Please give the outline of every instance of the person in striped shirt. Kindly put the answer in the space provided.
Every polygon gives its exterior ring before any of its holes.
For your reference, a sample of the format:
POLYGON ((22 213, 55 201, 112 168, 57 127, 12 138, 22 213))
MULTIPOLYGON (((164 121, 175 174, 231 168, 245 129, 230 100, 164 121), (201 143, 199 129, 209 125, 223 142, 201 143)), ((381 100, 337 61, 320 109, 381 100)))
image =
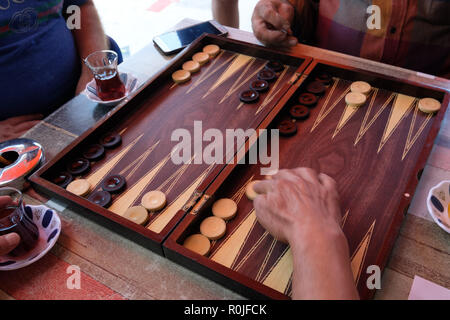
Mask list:
POLYGON ((344 53, 446 78, 450 78, 450 1, 444 0, 401 0, 395 1, 377 0, 260 0, 255 7, 252 19, 252 25, 255 36, 266 45, 285 46, 293 46, 300 42, 344 53))

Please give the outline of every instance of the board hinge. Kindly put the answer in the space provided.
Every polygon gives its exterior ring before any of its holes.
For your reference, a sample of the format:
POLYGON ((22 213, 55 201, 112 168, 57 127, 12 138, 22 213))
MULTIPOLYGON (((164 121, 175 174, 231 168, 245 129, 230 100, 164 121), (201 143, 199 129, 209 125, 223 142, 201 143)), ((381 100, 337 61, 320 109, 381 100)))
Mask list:
POLYGON ((205 204, 210 198, 210 196, 205 194, 205 195, 202 196, 198 202, 193 208, 190 213, 190 214, 195 215, 200 211, 205 204))
POLYGON ((307 74, 303 74, 297 79, 297 83, 296 81, 295 85, 297 88, 300 87, 301 84, 305 81, 308 76, 307 74))
POLYGON ((301 73, 296 72, 291 78, 288 83, 290 85, 294 84, 299 78, 301 75, 301 73))
POLYGON ((190 198, 185 204, 182 209, 183 211, 187 212, 196 204, 198 200, 202 195, 202 193, 198 191, 195 191, 190 198))

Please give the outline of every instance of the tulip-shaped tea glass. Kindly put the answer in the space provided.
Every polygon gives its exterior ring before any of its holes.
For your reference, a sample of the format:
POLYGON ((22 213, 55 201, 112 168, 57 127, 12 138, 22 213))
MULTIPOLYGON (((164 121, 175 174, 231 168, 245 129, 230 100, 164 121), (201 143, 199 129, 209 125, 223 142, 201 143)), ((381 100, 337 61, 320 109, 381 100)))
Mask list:
POLYGON ((25 213, 22 193, 18 190, 9 187, 0 188, 0 236, 1 236, 11 233, 17 233, 21 238, 19 245, 8 254, 14 256, 19 256, 25 254, 36 246, 39 238, 39 231, 37 227, 34 223, 25 213))
POLYGON ((118 56, 116 52, 109 50, 104 50, 100 51, 97 51, 91 54, 84 60, 85 64, 89 67, 93 74, 97 85, 97 94, 100 99, 104 101, 109 101, 119 99, 125 96, 126 92, 125 86, 121 80, 117 68, 118 60, 118 56))

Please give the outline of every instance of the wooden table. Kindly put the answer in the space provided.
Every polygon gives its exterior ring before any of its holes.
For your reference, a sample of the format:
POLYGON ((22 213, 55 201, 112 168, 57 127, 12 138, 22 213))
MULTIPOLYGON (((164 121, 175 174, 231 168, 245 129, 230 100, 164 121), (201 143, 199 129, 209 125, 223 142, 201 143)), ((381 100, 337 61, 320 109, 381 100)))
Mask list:
MULTIPOLYGON (((79 215, 69 207, 50 199, 44 199, 30 189, 25 197, 29 204, 45 203, 59 211, 63 225, 62 233, 57 244, 48 255, 35 264, 17 271, 0 273, 0 299, 241 299, 242 297, 164 258, 149 251, 113 232, 79 215), (79 266, 81 273, 81 289, 68 289, 66 283, 71 272, 70 265, 79 266)), ((409 209, 382 279, 382 289, 377 292, 375 299, 407 299, 415 274, 450 289, 450 237, 433 222, 426 209, 425 200, 429 189, 441 181, 450 179, 450 111, 448 111, 409 209)), ((77 96, 25 135, 40 142, 45 149, 48 161, 73 140, 107 114, 110 110, 92 103, 85 96, 77 96)), ((403 79, 420 78, 433 86, 450 90, 450 81, 411 71, 309 46, 301 45, 305 55, 357 67, 363 64, 369 69, 403 79)), ((120 67, 121 71, 131 72, 143 82, 149 79, 168 63, 171 58, 161 55, 152 43, 123 63, 120 67)), ((251 33, 229 28, 229 37, 253 43, 259 43, 251 33)), ((177 27, 191 25, 194 20, 183 20, 177 27)))

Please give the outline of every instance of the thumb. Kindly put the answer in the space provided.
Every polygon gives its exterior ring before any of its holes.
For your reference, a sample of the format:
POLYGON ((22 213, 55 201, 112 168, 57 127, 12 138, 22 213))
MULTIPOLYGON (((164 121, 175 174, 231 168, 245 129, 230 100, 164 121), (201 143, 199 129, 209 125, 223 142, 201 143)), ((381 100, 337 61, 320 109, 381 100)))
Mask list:
POLYGON ((5 255, 12 251, 19 244, 20 240, 20 236, 16 233, 11 233, 0 237, 0 256, 5 255))

